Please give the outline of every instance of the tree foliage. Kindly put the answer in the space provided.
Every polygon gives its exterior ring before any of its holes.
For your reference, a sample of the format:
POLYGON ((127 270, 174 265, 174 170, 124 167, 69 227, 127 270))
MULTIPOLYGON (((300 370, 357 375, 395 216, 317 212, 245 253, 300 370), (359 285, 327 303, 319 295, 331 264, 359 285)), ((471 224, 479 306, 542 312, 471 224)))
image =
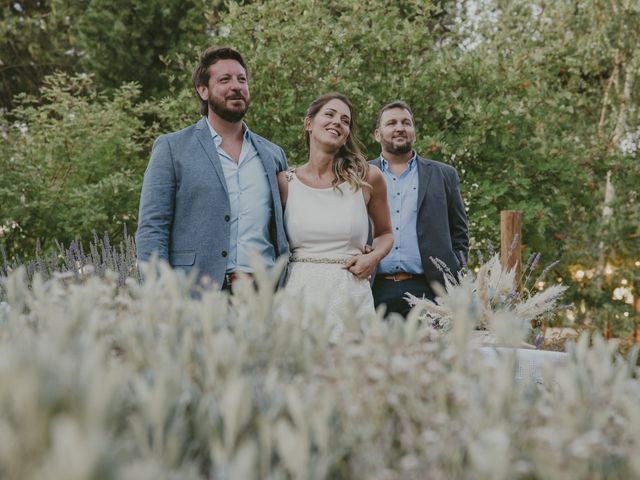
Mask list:
POLYGON ((169 88, 172 67, 169 57, 206 42, 209 30, 204 14, 205 9, 225 9, 223 1, 182 0, 14 0, 0 8, 0 106, 14 107, 13 97, 20 93, 36 94, 47 75, 57 72, 92 74, 99 89, 115 90, 124 82, 138 82, 145 96, 165 96, 169 88))
POLYGON ((71 17, 60 6, 65 4, 66 0, 18 0, 4 2, 0 8, 0 107, 10 107, 14 105, 13 97, 21 93, 34 94, 38 92, 45 76, 56 71, 72 72, 77 59, 76 52, 72 46, 72 36, 70 22, 71 17))
POLYGON ((11 254, 34 251, 36 241, 40 241, 44 248, 51 247, 56 239, 67 244, 75 238, 90 238, 94 230, 101 232, 121 233, 125 225, 134 226, 140 185, 140 176, 150 144, 145 134, 142 118, 143 104, 138 103, 139 87, 126 83, 109 99, 94 90, 89 78, 71 77, 59 74, 48 78, 42 90, 43 100, 47 103, 32 105, 27 98, 12 112, 15 122, 2 121, 0 128, 5 138, 0 147, 1 174, 0 181, 0 195, 2 206, 2 240, 11 254))

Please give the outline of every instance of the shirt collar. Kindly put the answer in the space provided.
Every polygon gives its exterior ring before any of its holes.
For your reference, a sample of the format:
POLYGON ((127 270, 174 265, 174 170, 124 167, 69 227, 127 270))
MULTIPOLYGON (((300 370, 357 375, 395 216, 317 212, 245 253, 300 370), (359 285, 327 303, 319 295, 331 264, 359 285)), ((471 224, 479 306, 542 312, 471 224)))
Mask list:
MULTIPOLYGON (((408 162, 407 168, 410 172, 413 169, 416 162, 416 158, 417 154, 414 150, 411 158, 408 162)), ((384 171, 388 171, 389 163, 382 155, 380 155, 381 165, 381 169, 384 173, 384 171)))
MULTIPOLYGON (((207 117, 205 117, 206 122, 216 146, 219 146, 222 142, 222 138, 215 130, 209 121, 207 117)), ((248 142, 250 139, 250 132, 246 124, 243 121, 243 140, 248 142)))

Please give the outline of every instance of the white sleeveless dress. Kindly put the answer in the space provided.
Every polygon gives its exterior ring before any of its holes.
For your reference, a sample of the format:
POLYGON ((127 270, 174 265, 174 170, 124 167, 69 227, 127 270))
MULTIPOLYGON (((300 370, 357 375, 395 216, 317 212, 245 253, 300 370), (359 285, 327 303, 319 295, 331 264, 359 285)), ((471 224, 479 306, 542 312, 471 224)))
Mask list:
POLYGON ((293 170, 288 175, 288 196, 284 213, 284 221, 291 252, 286 290, 300 299, 305 311, 305 317, 321 315, 334 327, 334 334, 339 333, 346 319, 375 314, 372 292, 368 280, 360 279, 344 268, 344 262, 355 255, 361 254, 368 237, 369 219, 362 189, 354 190, 345 182, 334 188, 315 188, 307 186, 298 179, 293 170))

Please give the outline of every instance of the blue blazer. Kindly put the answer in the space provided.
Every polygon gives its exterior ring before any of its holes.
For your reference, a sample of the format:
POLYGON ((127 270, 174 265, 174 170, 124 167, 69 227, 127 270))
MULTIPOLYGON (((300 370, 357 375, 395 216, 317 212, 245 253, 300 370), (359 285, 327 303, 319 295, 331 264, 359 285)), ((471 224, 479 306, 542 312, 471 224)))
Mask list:
MULTIPOLYGON (((459 271, 468 260, 469 244, 467 216, 459 188, 459 177, 454 167, 440 162, 425 159, 416 154, 418 173, 418 183, 417 218, 416 225, 421 261, 426 279, 429 284, 434 281, 443 283, 443 275, 431 261, 430 257, 438 258, 446 264, 454 275, 459 271)), ((381 169, 381 162, 379 157, 369 162, 381 169)))
MULTIPOLYGON (((226 182, 221 163, 205 117, 200 121, 180 131, 160 136, 154 143, 149 163, 144 176, 140 202, 138 227, 136 237, 138 262, 148 261, 154 253, 174 267, 189 272, 196 267, 199 277, 208 276, 219 285, 223 284, 230 242, 230 206, 226 182)), ((288 168, 286 157, 282 148, 251 132, 249 136, 263 163, 270 187, 272 199, 272 216, 270 224, 270 238, 277 256, 288 255, 288 246, 283 225, 282 207, 277 185, 277 173, 288 168)))

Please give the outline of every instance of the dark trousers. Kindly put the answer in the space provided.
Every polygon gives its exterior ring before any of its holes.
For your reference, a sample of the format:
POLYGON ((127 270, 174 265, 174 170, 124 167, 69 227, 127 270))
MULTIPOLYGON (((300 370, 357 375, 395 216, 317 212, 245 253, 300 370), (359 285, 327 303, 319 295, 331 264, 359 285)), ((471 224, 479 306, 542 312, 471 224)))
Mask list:
POLYGON ((423 275, 400 281, 395 281, 391 279, 385 279, 383 275, 377 275, 374 280, 372 287, 375 308, 382 304, 386 304, 386 314, 393 312, 398 313, 406 317, 411 308, 405 298, 405 293, 410 293, 419 298, 425 297, 434 300, 435 295, 423 275))

